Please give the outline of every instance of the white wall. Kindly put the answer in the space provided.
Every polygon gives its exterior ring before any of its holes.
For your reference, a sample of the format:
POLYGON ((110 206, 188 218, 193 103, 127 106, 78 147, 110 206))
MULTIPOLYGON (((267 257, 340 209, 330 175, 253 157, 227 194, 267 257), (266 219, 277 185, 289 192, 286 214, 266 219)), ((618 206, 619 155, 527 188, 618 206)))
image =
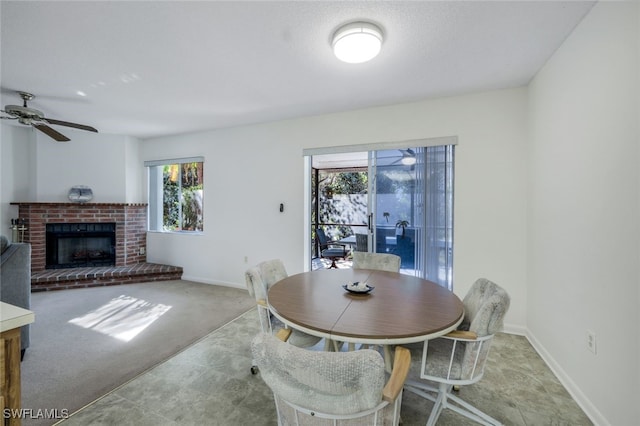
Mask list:
POLYGON ((14 201, 21 201, 23 196, 29 199, 33 196, 32 192, 32 176, 33 168, 30 167, 35 137, 34 133, 25 128, 10 125, 0 122, 0 234, 4 235, 11 239, 10 220, 18 217, 17 212, 18 208, 9 204, 14 201))
POLYGON ((144 190, 144 169, 139 158, 139 143, 135 137, 91 133, 67 128, 63 132, 73 140, 62 144, 31 128, 0 123, 1 136, 0 145, 0 233, 10 236, 10 219, 18 217, 18 208, 9 204, 13 202, 28 201, 51 202, 68 202, 67 193, 73 185, 86 185, 92 188, 94 195, 93 202, 117 202, 140 203, 146 202, 144 190))
POLYGON ((125 194, 124 203, 147 203, 146 192, 146 171, 143 166, 143 162, 140 158, 140 146, 138 138, 126 137, 123 142, 124 144, 125 183, 125 194))
POLYGON ((529 212, 527 324, 532 340, 597 424, 628 425, 637 424, 640 414, 639 292, 639 216, 639 113, 640 77, 638 27, 640 15, 637 2, 605 2, 597 5, 536 77, 530 86, 529 212), (587 351, 586 330, 596 333, 597 355, 587 351))
POLYGON ((36 132, 37 145, 36 160, 36 188, 35 201, 68 202, 68 190, 74 185, 85 185, 91 187, 94 197, 92 202, 143 202, 143 195, 141 183, 143 172, 137 158, 137 139, 123 136, 64 129, 64 133, 72 140, 67 142, 56 142, 40 132, 36 132), (138 167, 133 166, 137 161, 138 167))
POLYGON ((459 139, 455 162, 455 206, 454 287, 457 294, 464 295, 475 279, 482 277, 493 279, 508 290, 512 298, 512 305, 506 321, 510 329, 524 332, 526 321, 525 259, 526 175, 525 164, 526 120, 526 89, 520 88, 378 108, 142 141, 141 156, 143 160, 150 160, 201 155, 205 157, 205 234, 201 236, 152 233, 148 235, 148 261, 180 265, 185 269, 184 277, 199 281, 244 287, 244 272, 250 265, 275 257, 282 258, 290 274, 303 271, 306 260, 303 255, 304 185, 303 148, 404 140, 457 135, 459 139), (284 214, 277 211, 281 202, 285 204, 284 214))

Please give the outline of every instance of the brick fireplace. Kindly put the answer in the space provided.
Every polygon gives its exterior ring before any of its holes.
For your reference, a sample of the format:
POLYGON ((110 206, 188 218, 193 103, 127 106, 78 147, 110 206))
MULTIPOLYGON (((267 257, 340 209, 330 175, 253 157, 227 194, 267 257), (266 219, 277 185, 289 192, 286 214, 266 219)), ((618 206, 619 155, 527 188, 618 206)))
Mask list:
POLYGON ((32 283, 32 291, 36 291, 110 285, 136 282, 181 279, 182 267, 146 263, 146 242, 147 204, 117 203, 64 203, 42 202, 11 202, 19 208, 19 218, 25 220, 28 229, 24 235, 24 242, 31 243, 32 257, 31 261, 32 283), (47 269, 46 246, 47 225, 67 223, 82 224, 115 224, 115 267, 87 267, 64 269, 47 269))
POLYGON ((32 273, 44 271, 46 263, 46 225, 62 223, 116 223, 115 266, 126 266, 146 262, 146 220, 147 204, 111 203, 70 203, 18 202, 10 204, 19 205, 19 218, 25 219, 28 229, 25 235, 25 242, 31 243, 32 251, 32 273))

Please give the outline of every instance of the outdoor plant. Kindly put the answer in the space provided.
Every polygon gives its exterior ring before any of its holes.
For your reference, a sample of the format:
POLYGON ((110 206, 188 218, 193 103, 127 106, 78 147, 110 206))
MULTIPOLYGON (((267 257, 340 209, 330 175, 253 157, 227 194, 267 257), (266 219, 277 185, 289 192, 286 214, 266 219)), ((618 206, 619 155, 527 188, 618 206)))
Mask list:
POLYGON ((409 226, 409 222, 406 220, 398 220, 396 224, 397 229, 398 228, 402 228, 402 232, 401 237, 404 238, 405 236, 405 231, 407 226, 409 226))

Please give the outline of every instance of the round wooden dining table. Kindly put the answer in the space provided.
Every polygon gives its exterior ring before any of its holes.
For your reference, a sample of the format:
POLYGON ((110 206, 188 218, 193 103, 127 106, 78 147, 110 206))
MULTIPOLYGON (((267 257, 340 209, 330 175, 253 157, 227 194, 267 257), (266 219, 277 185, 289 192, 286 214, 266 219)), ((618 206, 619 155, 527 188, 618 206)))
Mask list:
POLYGON ((418 342, 441 336, 457 328, 464 316, 464 308, 460 299, 451 291, 425 279, 393 272, 363 269, 322 269, 289 276, 273 285, 268 292, 268 302, 273 315, 289 326, 307 333, 336 341, 387 346, 418 342), (353 282, 365 282, 374 289, 368 293, 362 294, 350 293, 342 286, 353 282))

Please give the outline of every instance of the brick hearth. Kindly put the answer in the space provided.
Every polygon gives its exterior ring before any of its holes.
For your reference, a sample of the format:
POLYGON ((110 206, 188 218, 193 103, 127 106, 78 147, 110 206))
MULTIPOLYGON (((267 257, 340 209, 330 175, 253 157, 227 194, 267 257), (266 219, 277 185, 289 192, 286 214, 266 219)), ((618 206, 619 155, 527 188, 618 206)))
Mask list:
POLYGON ((154 281, 177 280, 181 279, 183 271, 182 267, 148 263, 140 263, 135 265, 122 267, 96 267, 61 269, 49 269, 32 275, 32 292, 78 288, 115 285, 137 283, 154 281))
POLYGON ((147 204, 113 203, 61 203, 39 202, 14 202, 10 204, 19 206, 19 218, 24 219, 28 229, 25 233, 25 242, 31 243, 32 255, 31 263, 32 281, 32 290, 37 291, 49 289, 71 288, 120 284, 128 282, 156 281, 164 279, 181 279, 182 268, 166 265, 150 264, 146 263, 146 244, 147 204), (50 223, 116 223, 115 267, 100 267, 61 269, 56 270, 46 269, 46 226, 50 223))

